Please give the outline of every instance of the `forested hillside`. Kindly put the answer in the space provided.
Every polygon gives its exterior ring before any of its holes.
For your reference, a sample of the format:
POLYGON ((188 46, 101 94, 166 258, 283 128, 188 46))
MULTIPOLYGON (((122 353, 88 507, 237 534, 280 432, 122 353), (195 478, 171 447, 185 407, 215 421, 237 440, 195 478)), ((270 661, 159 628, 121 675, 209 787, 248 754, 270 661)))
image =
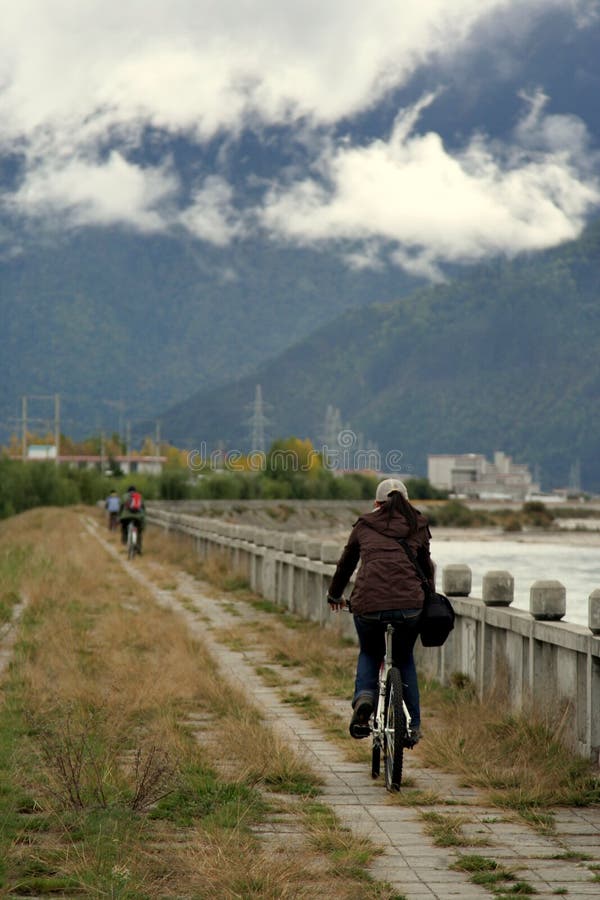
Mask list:
POLYGON ((377 299, 397 297, 417 282, 396 269, 356 273, 333 255, 247 241, 225 249, 203 246, 182 236, 145 236, 118 229, 89 229, 23 246, 21 253, 0 261, 0 356, 3 366, 0 420, 14 414, 21 394, 61 393, 65 432, 79 434, 116 425, 114 404, 123 401, 127 419, 150 415, 204 387, 210 387, 245 372, 350 307, 377 299))
POLYGON ((575 241, 544 253, 475 268, 455 282, 420 290, 391 304, 379 304, 347 313, 247 377, 215 391, 200 392, 162 416, 164 431, 172 440, 224 442, 231 447, 248 447, 248 407, 260 382, 268 407, 270 437, 293 433, 318 439, 327 405, 339 406, 343 420, 385 450, 401 451, 406 467, 422 474, 428 453, 493 451, 501 448, 520 461, 539 466, 544 487, 565 485, 572 465, 580 462, 583 486, 600 490, 600 223, 594 223, 575 241))

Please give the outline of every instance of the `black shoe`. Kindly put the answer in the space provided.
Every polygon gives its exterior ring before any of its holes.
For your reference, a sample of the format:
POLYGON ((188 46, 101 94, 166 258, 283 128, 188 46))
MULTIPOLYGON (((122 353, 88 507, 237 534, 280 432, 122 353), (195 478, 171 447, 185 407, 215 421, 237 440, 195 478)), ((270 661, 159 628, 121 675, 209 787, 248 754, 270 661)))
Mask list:
POLYGON ((370 716, 372 715, 374 706, 372 697, 368 694, 360 694, 354 705, 354 710, 349 729, 351 736, 356 739, 360 739, 368 737, 371 733, 371 729, 369 725, 370 716))
POLYGON ((420 740, 422 735, 420 727, 415 728, 410 728, 408 731, 407 737, 405 742, 405 746, 409 749, 413 748, 420 740))

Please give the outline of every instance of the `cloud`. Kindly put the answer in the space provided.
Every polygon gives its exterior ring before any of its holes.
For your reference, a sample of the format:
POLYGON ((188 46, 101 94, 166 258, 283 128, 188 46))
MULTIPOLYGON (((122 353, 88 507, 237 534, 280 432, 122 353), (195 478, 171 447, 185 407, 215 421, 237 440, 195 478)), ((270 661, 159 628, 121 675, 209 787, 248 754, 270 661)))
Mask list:
POLYGON ((10 197, 11 205, 21 213, 34 217, 56 214, 59 209, 68 223, 75 225, 99 225, 126 224, 142 231, 154 231, 164 228, 163 215, 156 210, 173 197, 178 187, 178 178, 164 166, 143 168, 127 161, 120 153, 113 151, 105 161, 97 162, 81 159, 66 160, 56 165, 46 163, 35 168, 28 176, 18 191, 10 197))
POLYGON ((576 236, 592 206, 600 203, 600 187, 595 179, 581 175, 576 152, 585 145, 585 126, 573 117, 577 139, 571 148, 562 139, 566 134, 561 116, 544 119, 538 107, 533 118, 530 110, 515 131, 521 142, 511 146, 498 145, 476 135, 459 153, 450 154, 437 133, 415 134, 415 111, 433 99, 429 97, 399 116, 388 139, 376 139, 365 145, 327 145, 317 165, 318 174, 285 186, 276 186, 267 194, 261 219, 272 234, 298 243, 349 242, 369 249, 364 262, 373 257, 374 241, 381 252, 405 268, 435 276, 437 263, 472 261, 491 254, 543 248, 576 236), (542 150, 532 149, 532 131, 541 135, 542 150))
POLYGON ((483 15, 506 5, 508 0, 390 0, 297 0, 256 0, 252 4, 231 0, 129 0, 52 0, 2 0, 0 7, 3 25, 0 37, 0 58, 4 59, 0 116, 9 138, 34 139, 40 131, 53 131, 57 139, 90 138, 109 127, 136 128, 142 121, 172 131, 185 130, 205 139, 224 129, 241 128, 249 116, 277 124, 307 117, 320 122, 333 122, 367 107, 386 90, 401 83, 432 53, 460 43, 483 15))
MULTIPOLYGON (((476 258, 487 252, 544 245, 574 234, 597 191, 564 144, 568 136, 582 148, 588 139, 584 124, 573 116, 546 116, 541 95, 528 100, 529 112, 514 135, 521 155, 508 160, 508 152, 473 136, 460 154, 450 155, 438 134, 417 135, 414 130, 421 109, 415 106, 398 119, 391 135, 361 146, 336 137, 337 128, 406 83, 422 65, 441 55, 447 60, 462 49, 486 17, 513 10, 569 9, 581 25, 589 20, 597 0, 370 0, 253 0, 52 0, 0 0, 0 152, 20 159, 19 182, 0 198, 5 207, 27 216, 78 225, 123 223, 144 231, 183 227, 197 238, 222 246, 246 232, 256 218, 272 235, 304 243, 340 240, 351 266, 377 265, 384 255, 408 267, 435 267, 436 261, 476 258), (230 146, 249 128, 257 134, 272 126, 285 126, 287 143, 302 145, 305 172, 289 185, 274 171, 266 198, 256 209, 236 210, 217 145, 230 146), (164 146, 181 135, 203 161, 190 179, 177 169, 176 154, 141 164, 149 128, 164 136, 164 146), (217 150, 210 168, 205 161, 210 147, 217 150)), ((251 196, 266 177, 261 167, 251 196)))
POLYGON ((190 203, 182 209, 177 208, 177 199, 181 189, 180 181, 170 165, 143 167, 128 162, 120 153, 113 150, 105 161, 66 160, 56 165, 46 164, 33 170, 9 200, 14 210, 33 218, 56 217, 57 211, 69 226, 102 225, 126 225, 143 232, 162 231, 182 226, 199 239, 223 247, 243 232, 243 226, 232 204, 233 189, 219 176, 209 176, 193 191, 190 203))
POLYGON ((232 202, 233 190, 225 181, 217 176, 209 176, 205 181, 202 187, 195 192, 191 204, 178 216, 177 221, 197 237, 218 246, 226 246, 235 236, 239 236, 244 232, 244 227, 237 214, 232 202))
POLYGON ((521 91, 521 97, 528 107, 527 111, 515 129, 515 136, 519 144, 530 149, 555 153, 565 152, 581 167, 585 166, 586 162, 592 165, 598 162, 596 153, 592 150, 589 136, 585 123, 575 115, 557 114, 545 114, 544 111, 550 99, 540 87, 533 92, 521 91))

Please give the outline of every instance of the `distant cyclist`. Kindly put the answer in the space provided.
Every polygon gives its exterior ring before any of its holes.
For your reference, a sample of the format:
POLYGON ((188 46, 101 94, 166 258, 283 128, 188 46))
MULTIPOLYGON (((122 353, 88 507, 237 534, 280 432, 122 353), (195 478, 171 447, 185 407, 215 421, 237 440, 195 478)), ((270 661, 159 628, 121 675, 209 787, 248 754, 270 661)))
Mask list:
POLYGON ((145 504, 141 493, 132 485, 128 489, 121 499, 120 506, 121 540, 122 544, 127 545, 128 526, 131 521, 135 521, 138 527, 138 551, 141 555, 142 549, 142 538, 145 522, 145 504))
POLYGON ((109 531, 115 530, 118 522, 121 505, 121 501, 116 490, 112 490, 105 501, 105 509, 107 510, 108 518, 108 527, 109 531))

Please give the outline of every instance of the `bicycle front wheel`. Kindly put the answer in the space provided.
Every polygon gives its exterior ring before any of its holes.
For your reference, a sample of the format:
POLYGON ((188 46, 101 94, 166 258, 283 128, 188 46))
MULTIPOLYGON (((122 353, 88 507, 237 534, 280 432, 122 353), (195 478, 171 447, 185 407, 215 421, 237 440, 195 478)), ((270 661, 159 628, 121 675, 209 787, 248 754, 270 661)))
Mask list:
POLYGON ((380 744, 374 742, 372 748, 371 771, 371 775, 373 779, 377 778, 380 774, 380 769, 381 749, 380 744))
POLYGON ((403 706, 402 689, 402 682, 400 672, 397 668, 392 667, 387 675, 384 717, 384 742, 385 776, 386 790, 393 792, 399 790, 402 778, 404 743, 407 724, 403 706))

